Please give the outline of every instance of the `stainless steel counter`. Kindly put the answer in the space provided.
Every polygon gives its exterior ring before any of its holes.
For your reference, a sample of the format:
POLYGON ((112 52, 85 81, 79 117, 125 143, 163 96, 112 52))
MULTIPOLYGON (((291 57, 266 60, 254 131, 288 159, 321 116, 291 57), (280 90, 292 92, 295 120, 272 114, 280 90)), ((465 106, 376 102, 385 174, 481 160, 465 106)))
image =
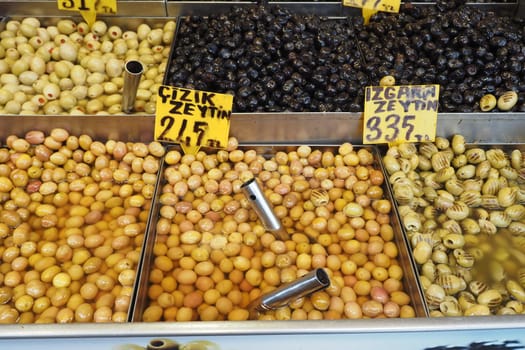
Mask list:
MULTIPOLYGON (((159 323, 89 324, 47 325, 43 324, 25 325, 4 325, 0 327, 0 348, 10 348, 10 345, 39 344, 41 348, 66 348, 72 339, 85 344, 103 343, 103 339, 125 338, 178 337, 216 337, 213 339, 230 339, 229 344, 246 344, 246 338, 279 348, 277 340, 284 341, 289 338, 287 348, 310 348, 306 342, 309 336, 319 335, 319 339, 355 346, 360 343, 349 343, 356 338, 363 335, 364 341, 378 339, 385 345, 398 334, 406 336, 416 333, 426 335, 433 339, 441 338, 444 344, 449 344, 447 337, 458 332, 468 332, 487 340, 501 339, 500 335, 505 329, 512 336, 525 333, 525 316, 491 316, 478 317, 354 320, 322 321, 295 321, 201 322, 159 323), (62 346, 54 346, 53 339, 64 339, 62 346)), ((241 143, 306 143, 310 144, 349 141, 355 143, 362 143, 362 114, 340 113, 264 113, 260 114, 236 114, 232 117, 230 134, 237 137, 241 143)), ((6 137, 11 134, 21 135, 32 129, 48 131, 56 127, 65 127, 73 133, 87 133, 98 139, 123 139, 146 142, 153 140, 154 116, 45 116, 0 116, 0 142, 4 142, 6 137)), ((525 113, 473 113, 469 114, 438 114, 437 134, 446 138, 460 132, 469 143, 525 143, 525 113)), ((146 16, 171 16, 191 14, 199 14, 202 9, 209 8, 209 3, 147 0, 135 1, 118 1, 119 9, 118 16, 145 17, 144 8, 148 8, 146 16)), ((20 1, 0 1, 0 14, 14 16, 62 16, 65 12, 58 11, 56 1, 20 1)), ((306 11, 324 9, 327 15, 340 15, 353 10, 341 7, 340 3, 310 3, 290 2, 290 6, 306 11)), ((523 13, 523 1, 520 0, 518 13, 518 3, 498 5, 498 9, 506 14, 523 13)), ((216 10, 229 8, 231 2, 212 3, 216 10)), ((495 4, 487 4, 488 9, 495 4)))
MULTIPOLYGON (((361 113, 255 113, 253 114, 233 114, 231 121, 230 134, 237 137, 241 143, 282 143, 295 144, 307 142, 311 144, 334 143, 345 141, 361 144, 363 128, 361 113)), ((48 131, 55 127, 65 127, 73 133, 87 133, 99 139, 126 139, 132 141, 151 141, 153 137, 154 119, 152 115, 137 116, 133 115, 113 116, 0 116, 0 136, 2 140, 9 134, 23 134, 27 131, 33 129, 48 131)), ((525 143, 525 113, 444 113, 438 115, 437 135, 447 137, 460 133, 464 135, 468 143, 525 143)))

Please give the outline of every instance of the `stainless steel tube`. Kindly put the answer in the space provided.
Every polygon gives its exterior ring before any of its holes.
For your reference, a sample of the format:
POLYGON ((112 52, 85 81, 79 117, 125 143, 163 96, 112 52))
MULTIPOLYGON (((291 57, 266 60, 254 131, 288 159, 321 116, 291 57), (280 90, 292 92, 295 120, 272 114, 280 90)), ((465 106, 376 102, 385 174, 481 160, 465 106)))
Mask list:
POLYGON ((134 60, 130 60, 125 63, 124 70, 124 81, 122 97, 122 110, 126 113, 131 113, 133 110, 136 96, 141 77, 144 71, 144 68, 140 61, 134 60))
POLYGON ((260 297, 252 302, 249 307, 251 316, 251 318, 254 318, 258 312, 263 312, 280 308, 285 306, 294 300, 320 290, 327 288, 330 284, 330 280, 328 275, 323 268, 318 268, 295 280, 278 288, 271 292, 260 297))
POLYGON ((289 239, 289 235, 286 230, 282 225, 279 219, 275 214, 270 204, 264 195, 261 188, 255 178, 252 178, 244 183, 241 187, 241 189, 250 202, 254 210, 265 228, 273 233, 278 239, 285 240, 289 239))

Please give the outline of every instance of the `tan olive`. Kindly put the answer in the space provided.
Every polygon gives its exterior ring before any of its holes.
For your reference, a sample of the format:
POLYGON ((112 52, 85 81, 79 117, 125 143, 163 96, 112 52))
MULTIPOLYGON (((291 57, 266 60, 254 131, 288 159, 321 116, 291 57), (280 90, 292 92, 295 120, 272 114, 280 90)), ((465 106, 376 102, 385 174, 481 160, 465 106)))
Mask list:
POLYGON ((518 94, 514 91, 507 91, 497 99, 497 106, 499 110, 504 111, 508 111, 512 109, 516 104, 518 100, 518 94))

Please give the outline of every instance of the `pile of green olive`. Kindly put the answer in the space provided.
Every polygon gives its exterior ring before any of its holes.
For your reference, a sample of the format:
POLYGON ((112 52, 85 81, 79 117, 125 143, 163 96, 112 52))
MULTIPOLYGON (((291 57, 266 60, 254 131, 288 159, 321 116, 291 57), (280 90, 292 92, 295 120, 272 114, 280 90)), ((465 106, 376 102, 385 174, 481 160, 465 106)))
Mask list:
POLYGON ((227 149, 209 153, 200 150, 196 155, 183 154, 174 149, 166 152, 162 186, 159 193, 160 208, 156 225, 156 238, 152 254, 152 267, 148 272, 147 305, 142 312, 142 321, 246 320, 250 317, 248 305, 260 296, 317 268, 325 268, 332 282, 327 289, 293 301, 290 305, 261 315, 258 319, 281 320, 404 317, 415 317, 410 295, 403 291, 403 270, 398 261, 398 251, 391 222, 391 202, 384 197, 382 186, 384 178, 376 163, 373 155, 367 148, 355 149, 349 142, 333 148, 290 147, 267 157, 253 149, 241 149, 233 137, 227 149), (242 184, 253 177, 259 181, 277 216, 290 235, 290 240, 280 240, 264 228, 241 190, 242 184))
POLYGON ((464 136, 457 134, 450 138, 436 137, 435 141, 416 144, 406 143, 390 147, 383 158, 405 231, 411 246, 412 257, 418 269, 420 282, 431 317, 458 316, 514 315, 525 313, 525 154, 521 146, 500 147, 496 146, 466 145, 464 136))
POLYGON ((164 155, 164 147, 158 143, 128 143, 111 140, 104 143, 93 139, 87 135, 73 136, 63 129, 55 128, 47 135, 40 131, 30 131, 24 137, 8 136, 6 147, 0 148, 0 323, 127 322, 134 283, 159 166, 159 158, 164 155))
POLYGON ((122 114, 123 67, 126 61, 139 60, 145 69, 138 89, 134 108, 135 112, 153 114, 158 87, 162 82, 172 39, 175 31, 175 21, 167 21, 160 29, 142 22, 135 30, 126 30, 114 25, 109 25, 100 19, 89 28, 85 22, 77 23, 70 19, 59 20, 55 25, 43 26, 39 19, 31 17, 20 20, 10 20, 5 25, 5 30, 0 33, 0 113, 28 115, 41 114, 52 115, 69 114, 73 115, 92 114, 122 114))

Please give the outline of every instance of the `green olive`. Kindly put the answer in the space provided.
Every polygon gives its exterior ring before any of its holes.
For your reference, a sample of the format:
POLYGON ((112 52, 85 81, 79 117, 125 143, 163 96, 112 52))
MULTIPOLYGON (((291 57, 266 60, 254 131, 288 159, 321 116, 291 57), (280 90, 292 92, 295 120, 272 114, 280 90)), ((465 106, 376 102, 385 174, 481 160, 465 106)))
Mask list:
POLYGON ((108 37, 114 40, 120 38, 122 35, 122 30, 117 26, 110 26, 107 31, 108 37))
POLYGON ((19 75, 19 79, 22 84, 30 86, 37 80, 39 75, 35 72, 31 70, 26 70, 19 75))
POLYGON ((37 26, 34 26, 29 24, 25 22, 21 23, 19 28, 19 32, 26 37, 29 38, 33 37, 37 35, 37 26))
POLYGON ((71 62, 63 60, 62 61, 56 62, 54 66, 54 72, 61 78, 65 78, 70 76, 70 73, 72 66, 71 62))
POLYGON ((19 114, 21 110, 21 105, 19 102, 12 100, 10 100, 5 104, 4 109, 7 114, 19 114))
POLYGON ((102 35, 106 34, 108 28, 106 23, 104 21, 98 20, 92 24, 91 31, 95 34, 99 36, 104 36, 102 35))
POLYGON ((59 103, 59 101, 55 100, 54 101, 50 101, 45 104, 43 108, 44 108, 44 113, 47 115, 56 115, 60 114, 63 110, 59 103))
POLYGON ((70 41, 66 41, 68 42, 62 43, 59 47, 59 55, 61 59, 67 60, 71 62, 75 62, 77 58, 77 54, 78 54, 76 46, 70 41))
MULTIPOLYGON (((5 59, 1 59, 0 62, 0 74, 4 74, 10 71, 10 69, 9 65, 6 61, 5 59)), ((4 50, 2 46, 0 46, 0 51, 3 50, 4 50)))
POLYGON ((6 30, 12 32, 17 32, 19 27, 20 27, 21 22, 17 20, 9 20, 6 24, 6 30))
POLYGON ((5 74, 1 76, 0 77, 0 83, 5 85, 8 84, 16 84, 18 83, 18 79, 16 75, 12 74, 5 74))
POLYGON ((89 86, 87 95, 90 99, 94 99, 99 97, 104 93, 104 89, 102 85, 100 84, 94 84, 90 86, 89 86))
POLYGON ((121 60, 113 58, 108 60, 105 65, 105 71, 106 73, 110 78, 117 77, 121 76, 123 72, 124 62, 121 60))
POLYGON ((147 37, 147 41, 153 46, 158 45, 162 43, 163 31, 162 29, 155 29, 151 31, 150 31, 147 37))
POLYGON ((66 19, 62 19, 64 20, 60 20, 57 24, 57 28, 60 33, 69 35, 70 34, 74 32, 76 30, 77 26, 72 20, 66 19))
POLYGON ((47 31, 49 35, 51 40, 55 40, 53 39, 60 33, 58 27, 56 26, 51 25, 46 28, 46 32, 47 31))
POLYGON ((113 49, 113 42, 109 41, 103 41, 100 46, 100 51, 104 53, 111 53, 113 49))
POLYGON ((63 91, 70 91, 75 86, 73 82, 70 78, 63 78, 59 80, 58 84, 62 92, 63 91))
POLYGON ((42 91, 43 95, 45 96, 47 100, 54 100, 58 98, 60 94, 60 89, 58 85, 54 83, 49 83, 44 86, 44 87, 42 91))
POLYGON ((65 110, 69 110, 76 106, 77 104, 77 99, 73 94, 72 92, 68 91, 64 91, 64 92, 60 94, 59 102, 60 106, 61 107, 65 110))
POLYGON ((29 65, 29 69, 39 75, 43 75, 45 71, 46 65, 45 67, 45 62, 43 58, 39 56, 35 55, 31 60, 30 64, 29 65))
POLYGON ((101 58, 93 56, 92 56, 88 59, 86 67, 90 72, 94 72, 103 73, 105 72, 105 66, 104 62, 101 58))
POLYGON ((29 64, 24 60, 17 60, 13 65, 11 68, 12 73, 18 76, 22 73, 27 71, 29 68, 29 64))
POLYGON ((77 32, 83 35, 86 35, 89 31, 89 25, 85 22, 81 22, 77 24, 77 32))
MULTIPOLYGON (((102 84, 105 80, 105 76, 103 73, 99 72, 94 72, 88 76, 87 80, 86 80, 88 84, 102 84)), ((102 69, 104 66, 105 65, 102 65, 102 69)))
POLYGON ((79 85, 74 87, 73 88, 71 92, 72 92, 73 96, 79 100, 85 99, 87 95, 88 91, 88 87, 86 86, 79 85))
POLYGON ((150 32, 151 31, 151 27, 148 24, 144 23, 142 24, 140 24, 137 28, 137 35, 140 41, 141 40, 145 40, 150 32))
POLYGON ((0 88, 0 105, 5 105, 8 101, 12 100, 13 96, 13 95, 10 91, 3 88, 0 88))

